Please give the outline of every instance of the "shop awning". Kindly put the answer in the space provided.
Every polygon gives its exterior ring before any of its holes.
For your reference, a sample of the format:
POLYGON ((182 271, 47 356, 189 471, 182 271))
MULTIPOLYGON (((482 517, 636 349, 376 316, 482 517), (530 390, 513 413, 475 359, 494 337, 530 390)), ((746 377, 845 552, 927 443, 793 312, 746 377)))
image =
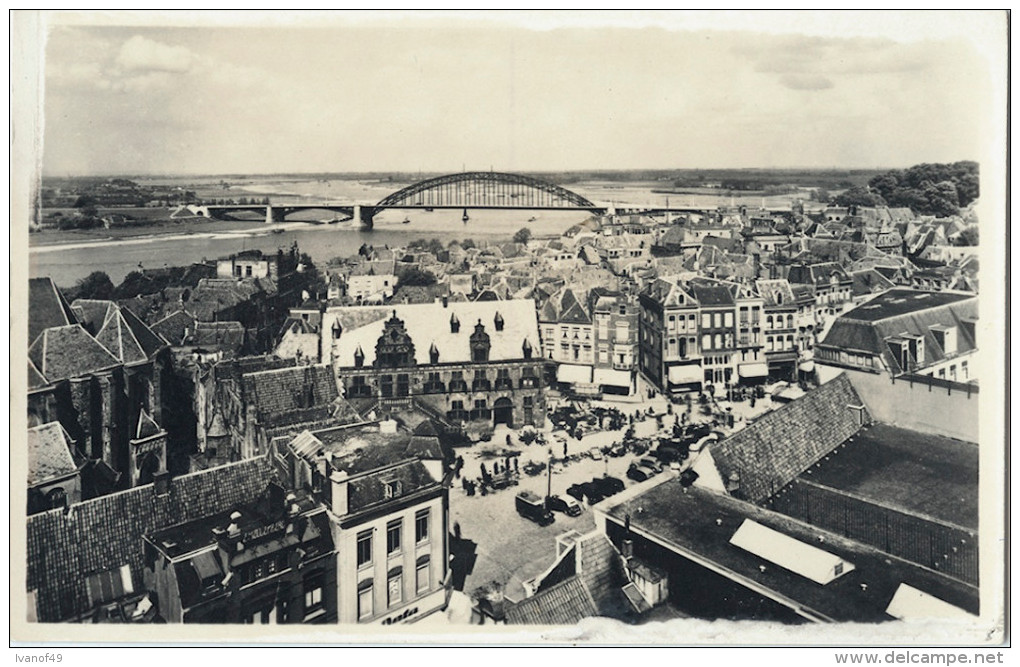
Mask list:
POLYGON ((557 369, 557 381, 563 383, 591 383, 592 375, 592 367, 588 366, 580 365, 561 364, 557 369))
POLYGON ((597 385, 605 385, 619 387, 630 387, 631 383, 631 377, 629 372, 620 370, 608 369, 603 369, 599 368, 594 370, 594 376, 593 383, 597 385))
POLYGON ((684 365, 682 366, 673 366, 668 369, 668 379, 670 384, 678 385, 694 383, 701 383, 703 376, 701 367, 697 365, 684 365))
POLYGON ((804 361, 799 364, 799 370, 805 372, 809 373, 814 371, 814 360, 807 360, 809 361, 804 361))
POLYGON ((768 374, 768 367, 766 363, 760 362, 752 363, 740 364, 738 367, 738 373, 740 377, 747 378, 753 378, 766 377, 768 374))

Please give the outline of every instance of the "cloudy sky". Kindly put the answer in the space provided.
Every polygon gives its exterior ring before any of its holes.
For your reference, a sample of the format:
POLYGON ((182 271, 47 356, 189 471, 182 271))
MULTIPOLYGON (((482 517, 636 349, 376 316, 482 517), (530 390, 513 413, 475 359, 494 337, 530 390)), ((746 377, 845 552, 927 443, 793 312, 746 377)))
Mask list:
POLYGON ((501 15, 345 15, 301 16, 270 28, 259 14, 245 17, 245 26, 212 25, 212 15, 127 18, 133 25, 97 25, 90 15, 52 15, 45 47, 44 172, 48 174, 239 173, 394 170, 455 171, 462 169, 531 170, 793 166, 886 167, 977 158, 987 137, 987 110, 1001 81, 988 57, 1005 44, 997 13, 976 16, 723 14, 501 15))

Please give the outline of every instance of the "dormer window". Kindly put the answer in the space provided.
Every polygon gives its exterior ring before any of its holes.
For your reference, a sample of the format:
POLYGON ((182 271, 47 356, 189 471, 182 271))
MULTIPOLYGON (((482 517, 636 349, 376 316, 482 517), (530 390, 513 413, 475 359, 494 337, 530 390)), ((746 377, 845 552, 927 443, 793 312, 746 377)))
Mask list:
POLYGON ((496 331, 502 331, 504 327, 504 320, 500 313, 497 311, 495 315, 494 322, 495 327, 496 331))
POLYGON ((401 493, 401 484, 400 480, 392 479, 383 480, 384 490, 384 495, 386 499, 390 499, 398 497, 401 493))
POLYGON ((459 332, 460 326, 459 317, 458 319, 455 313, 451 315, 450 321, 450 325, 451 333, 455 334, 459 332))
POLYGON ((430 359, 430 363, 434 364, 438 363, 440 354, 439 355, 439 351, 434 342, 433 342, 431 346, 429 351, 430 359))
POLYGON ((341 336, 343 328, 339 321, 335 321, 332 328, 333 340, 339 340, 341 336))

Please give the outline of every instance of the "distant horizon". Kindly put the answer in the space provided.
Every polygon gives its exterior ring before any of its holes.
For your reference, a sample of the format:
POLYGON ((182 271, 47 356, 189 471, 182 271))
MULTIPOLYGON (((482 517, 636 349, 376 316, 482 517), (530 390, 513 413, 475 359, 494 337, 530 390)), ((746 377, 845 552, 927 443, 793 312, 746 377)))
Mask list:
MULTIPOLYGON (((107 178, 203 178, 222 177, 245 178, 256 177, 261 178, 291 176, 303 177, 326 176, 354 177, 427 175, 484 172, 534 174, 580 174, 660 172, 755 172, 855 172, 905 170, 913 166, 932 162, 919 161, 897 166, 851 167, 829 166, 821 167, 799 166, 771 167, 682 167, 614 168, 610 167, 566 169, 468 169, 460 171, 394 169, 390 170, 338 171, 222 172, 105 172, 58 174, 45 172, 40 175, 42 179, 107 178)), ((976 159, 963 158, 939 163, 974 162, 980 164, 976 159)))

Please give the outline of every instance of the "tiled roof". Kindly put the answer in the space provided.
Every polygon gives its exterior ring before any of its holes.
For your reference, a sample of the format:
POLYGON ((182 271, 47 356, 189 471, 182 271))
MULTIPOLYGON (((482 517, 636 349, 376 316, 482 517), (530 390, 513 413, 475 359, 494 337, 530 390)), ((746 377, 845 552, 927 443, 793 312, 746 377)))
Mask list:
POLYGON ((870 419, 867 409, 857 410, 850 407, 865 405, 844 373, 809 392, 805 396, 763 416, 753 424, 709 447, 722 479, 727 480, 734 473, 739 476, 740 495, 756 504, 764 501, 846 440, 861 428, 861 416, 866 424, 870 419))
POLYGON ((888 279, 881 273, 874 269, 866 269, 862 270, 849 272, 853 282, 853 293, 856 295, 862 295, 871 294, 884 291, 895 287, 894 283, 888 279))
POLYGON ((51 382, 85 375, 118 366, 121 362, 99 343, 79 324, 50 328, 43 331, 29 350, 29 358, 40 372, 51 382))
POLYGON ((31 345, 45 329, 64 326, 75 323, 76 319, 70 306, 49 277, 29 279, 29 322, 28 341, 31 345))
POLYGON ((51 422, 28 429, 27 445, 28 457, 28 486, 34 486, 54 478, 77 472, 77 467, 71 453, 70 437, 58 422, 51 422))
POLYGON ((267 355, 243 357, 219 362, 213 367, 214 382, 240 382, 242 377, 246 374, 288 367, 294 367, 297 362, 293 359, 284 359, 267 355))
POLYGON ((190 333, 195 326, 195 322, 194 318, 183 310, 176 310, 176 311, 151 325, 151 329, 166 340, 172 345, 179 346, 184 343, 185 335, 190 333))
POLYGON ((330 406, 338 397, 338 389, 329 366, 322 365, 294 367, 250 373, 244 375, 242 381, 246 398, 255 406, 260 423, 267 424, 272 423, 287 413, 319 407, 330 406))
POLYGON ((156 530, 225 510, 236 504, 248 501, 262 490, 272 475, 272 466, 266 458, 260 457, 172 479, 169 494, 158 497, 150 484, 73 505, 68 512, 54 510, 30 516, 27 520, 27 590, 35 592, 38 621, 43 622, 58 621, 88 611, 89 605, 85 582, 89 575, 129 564, 136 587, 141 587, 143 578, 142 536, 156 530))
POLYGON ((576 625, 580 620, 598 615, 598 608, 584 584, 578 577, 573 577, 519 602, 506 606, 506 620, 508 624, 565 625, 576 625))
POLYGON ((469 340, 477 321, 481 320, 490 341, 489 361, 522 359, 522 343, 527 339, 535 349, 539 346, 538 322, 533 300, 516 299, 487 302, 450 302, 445 308, 441 303, 419 304, 394 304, 388 307, 359 306, 330 309, 325 313, 322 328, 324 332, 332 332, 333 323, 339 319, 342 326, 342 333, 334 348, 334 358, 340 366, 353 366, 355 349, 360 346, 365 354, 365 367, 374 364, 376 345, 383 332, 385 322, 395 314, 402 321, 414 345, 416 362, 421 365, 430 364, 429 350, 433 343, 440 352, 439 362, 466 362, 471 360, 469 340), (454 314, 460 322, 459 333, 452 333, 449 322, 454 314), (504 329, 497 332, 494 322, 497 311, 504 320, 504 329))
POLYGON ((185 341, 185 344, 226 350, 230 350, 236 353, 240 351, 244 345, 246 333, 242 323, 233 321, 219 322, 195 322, 192 332, 185 341))

